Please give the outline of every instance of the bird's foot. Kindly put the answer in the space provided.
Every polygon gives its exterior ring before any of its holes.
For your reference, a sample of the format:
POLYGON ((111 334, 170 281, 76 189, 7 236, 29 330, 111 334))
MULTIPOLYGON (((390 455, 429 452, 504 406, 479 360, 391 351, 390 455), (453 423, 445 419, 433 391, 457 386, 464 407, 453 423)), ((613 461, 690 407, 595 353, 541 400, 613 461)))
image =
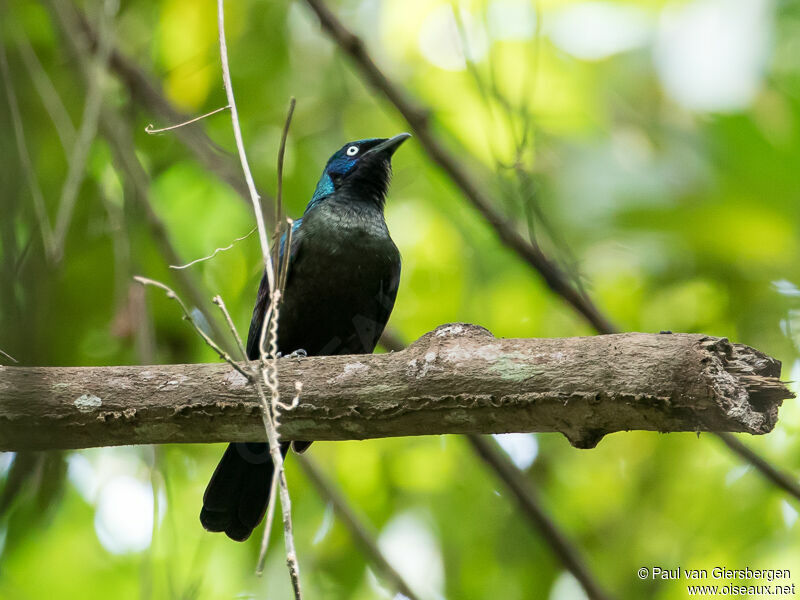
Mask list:
POLYGON ((306 350, 301 348, 296 350, 285 356, 279 352, 277 356, 279 358, 303 358, 309 356, 306 350))

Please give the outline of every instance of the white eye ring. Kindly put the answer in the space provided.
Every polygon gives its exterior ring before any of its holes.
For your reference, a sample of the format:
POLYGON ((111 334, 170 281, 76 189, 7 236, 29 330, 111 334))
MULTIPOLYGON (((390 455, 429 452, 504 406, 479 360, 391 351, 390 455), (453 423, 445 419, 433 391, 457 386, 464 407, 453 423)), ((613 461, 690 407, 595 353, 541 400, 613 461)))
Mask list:
POLYGON ((353 145, 349 147, 348 147, 346 151, 346 155, 349 156, 354 156, 359 153, 359 149, 357 146, 353 145))

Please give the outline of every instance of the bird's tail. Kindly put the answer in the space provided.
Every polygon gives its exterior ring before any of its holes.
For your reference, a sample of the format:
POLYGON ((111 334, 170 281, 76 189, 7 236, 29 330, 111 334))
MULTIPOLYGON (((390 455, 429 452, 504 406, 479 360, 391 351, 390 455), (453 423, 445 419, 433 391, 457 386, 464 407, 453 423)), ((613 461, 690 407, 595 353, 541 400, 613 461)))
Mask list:
MULTIPOLYGON (((227 536, 236 541, 245 541, 263 518, 268 504, 274 469, 267 443, 230 443, 215 471, 205 491, 200 519, 203 526, 206 530, 214 532, 225 532, 227 536)), ((287 442, 281 445, 281 451, 284 457, 289 447, 287 442)))

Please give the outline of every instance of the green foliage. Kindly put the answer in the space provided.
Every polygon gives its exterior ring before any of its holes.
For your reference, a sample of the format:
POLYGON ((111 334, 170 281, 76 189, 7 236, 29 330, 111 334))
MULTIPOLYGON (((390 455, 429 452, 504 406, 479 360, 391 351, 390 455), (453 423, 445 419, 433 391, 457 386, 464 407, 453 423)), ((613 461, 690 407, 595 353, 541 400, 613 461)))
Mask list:
MULTIPOLYGON (((667 86, 657 57, 669 20, 709 1, 604 4, 634 10, 648 34, 636 45, 584 60, 554 33, 573 2, 466 1, 450 3, 345 0, 331 7, 363 37, 378 64, 412 96, 433 108, 433 128, 495 197, 498 205, 568 270, 621 330, 705 332, 754 346, 784 361, 784 379, 798 379, 800 276, 800 70, 797 59, 800 13, 793 2, 769 4, 764 33, 770 41, 754 92, 739 107, 708 109, 687 106, 667 86), (476 60, 459 64, 459 26, 476 60)), ((0 598, 290 598, 279 525, 274 528, 265 576, 253 576, 259 536, 242 545, 202 531, 197 518, 204 486, 223 449, 209 446, 89 450, 40 461, 17 457, 30 473, 0 524, 0 598), (116 553, 101 541, 103 490, 122 475, 151 500, 159 516, 145 547, 116 553)), ((708 436, 620 432, 590 451, 572 449, 560 435, 536 435, 539 453, 526 472, 556 521, 578 545, 603 586, 621 598, 683 599, 684 582, 639 581, 640 568, 793 568, 791 582, 800 583, 800 507, 708 436)), ((0 110, 0 348, 29 366, 216 361, 163 294, 141 291, 131 279, 135 273, 176 285, 131 183, 102 134, 95 140, 60 265, 46 259, 3 82, 0 110)), ((563 567, 501 486, 459 438, 426 438, 315 444, 310 451, 380 533, 391 557, 399 547, 416 567, 412 581, 426 598, 571 598, 563 567)), ((260 192, 274 193, 277 149, 289 94, 298 100, 287 151, 284 194, 288 215, 300 216, 329 153, 348 139, 392 135, 408 128, 390 104, 362 82, 357 71, 325 38, 303 2, 226 2, 231 66, 246 145, 260 192)), ((504 337, 590 335, 592 329, 512 254, 412 139, 397 155, 386 219, 405 261, 391 328, 408 342, 446 321, 475 322, 504 337)), ((107 104, 131 126, 136 153, 150 179, 149 201, 184 262, 198 258, 248 232, 253 222, 248 204, 191 156, 172 133, 148 137, 143 127, 156 120, 115 80, 106 89, 107 104)), ((200 114, 223 105, 214 4, 174 0, 159 3, 124 2, 116 19, 116 45, 161 84, 168 99, 190 114, 200 114)), ((69 161, 19 51, 20 35, 29 40, 76 126, 80 125, 85 89, 77 63, 47 8, 29 0, 0 4, 0 29, 35 174, 52 221, 69 161)), ((389 598, 351 537, 290 459, 288 465, 302 578, 307 598, 389 598)), ((190 270, 207 297, 221 293, 242 333, 246 331, 260 271, 259 242, 252 236, 190 270)), ((775 433, 746 442, 792 474, 800 473, 800 408, 788 400, 775 433)), ((227 112, 201 123, 216 144, 233 150, 227 112)), ((12 457, 0 455, 0 491, 13 480, 12 457)), ((82 7, 94 23, 101 4, 88 0, 82 7)))

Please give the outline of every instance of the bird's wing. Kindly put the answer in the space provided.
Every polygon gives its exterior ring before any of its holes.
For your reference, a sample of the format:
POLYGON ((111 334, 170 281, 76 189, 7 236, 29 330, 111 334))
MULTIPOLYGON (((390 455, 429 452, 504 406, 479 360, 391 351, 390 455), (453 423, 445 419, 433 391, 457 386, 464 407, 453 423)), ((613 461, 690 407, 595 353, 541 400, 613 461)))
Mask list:
POLYGON ((381 335, 388 321, 395 302, 399 286, 401 270, 401 262, 398 260, 392 269, 391 274, 382 280, 378 300, 378 312, 377 317, 378 327, 376 328, 375 337, 372 341, 372 349, 376 346, 381 335))
MULTIPOLYGON (((256 302, 251 320, 248 334, 246 350, 248 358, 253 360, 259 357, 259 351, 258 346, 265 315, 269 306, 270 296, 269 284, 266 272, 264 272, 259 287, 256 302)), ((289 259, 289 271, 287 275, 287 283, 292 271, 291 267, 297 256, 302 238, 302 230, 300 229, 302 218, 295 220, 292 227, 292 238, 289 259)), ((279 265, 283 260, 286 238, 285 232, 280 239, 279 265)))

